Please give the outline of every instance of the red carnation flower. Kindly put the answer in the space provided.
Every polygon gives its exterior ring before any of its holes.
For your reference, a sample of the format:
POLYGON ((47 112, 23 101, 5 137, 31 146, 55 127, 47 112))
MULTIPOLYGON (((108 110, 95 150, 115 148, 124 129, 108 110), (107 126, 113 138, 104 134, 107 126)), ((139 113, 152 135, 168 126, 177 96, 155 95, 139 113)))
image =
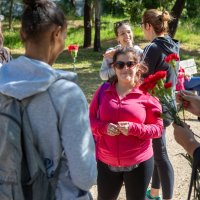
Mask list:
POLYGON ((76 44, 72 45, 70 45, 68 46, 68 50, 71 54, 72 51, 77 51, 77 53, 79 48, 78 45, 74 45, 76 44))
POLYGON ((154 74, 156 78, 156 80, 158 80, 162 79, 166 77, 167 73, 166 71, 159 71, 154 74))
POLYGON ((68 48, 69 53, 70 53, 73 58, 73 66, 75 72, 75 64, 77 56, 78 50, 79 49, 78 45, 74 44, 73 45, 69 45, 68 48))
POLYGON ((169 63, 173 60, 178 61, 179 60, 179 56, 177 54, 173 53, 174 54, 169 54, 169 55, 165 57, 165 62, 169 63))
POLYGON ((172 82, 167 82, 169 83, 165 83, 164 86, 166 89, 171 88, 172 88, 172 82))

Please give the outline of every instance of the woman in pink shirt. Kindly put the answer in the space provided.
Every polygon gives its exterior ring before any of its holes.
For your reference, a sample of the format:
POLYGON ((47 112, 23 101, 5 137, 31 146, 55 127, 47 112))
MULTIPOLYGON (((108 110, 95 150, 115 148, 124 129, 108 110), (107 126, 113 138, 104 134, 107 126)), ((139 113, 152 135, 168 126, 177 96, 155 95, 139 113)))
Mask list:
POLYGON ((148 94, 144 94, 140 89, 139 86, 141 82, 141 75, 147 72, 147 68, 143 63, 139 63, 140 58, 132 47, 125 50, 119 50, 114 54, 112 66, 116 74, 115 80, 104 90, 99 94, 101 87, 97 89, 97 90, 90 105, 90 119, 92 131, 96 142, 96 150, 98 166, 98 177, 97 181, 98 191, 98 200, 113 200, 117 198, 124 181, 126 192, 126 199, 131 200, 135 199, 140 200, 145 200, 145 193, 151 178, 153 170, 153 161, 152 138, 156 138, 161 137, 163 122, 160 117, 161 109, 160 103, 153 97, 148 94))

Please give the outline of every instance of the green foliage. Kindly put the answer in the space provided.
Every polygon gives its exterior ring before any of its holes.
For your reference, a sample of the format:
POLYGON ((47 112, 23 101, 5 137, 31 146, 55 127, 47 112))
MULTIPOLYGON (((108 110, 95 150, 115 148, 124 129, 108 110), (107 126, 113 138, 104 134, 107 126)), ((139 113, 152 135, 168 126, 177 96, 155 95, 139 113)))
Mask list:
POLYGON ((75 16, 75 9, 71 4, 69 1, 70 0, 61 0, 56 2, 68 16, 75 16))
POLYGON ((7 30, 9 31, 5 31, 4 36, 5 40, 4 38, 4 45, 10 48, 18 48, 22 47, 22 43, 20 39, 19 33, 18 29, 17 31, 11 31, 7 30))
MULTIPOLYGON (((170 11, 172 8, 176 0, 161 0, 157 1, 153 0, 133 0, 135 1, 129 0, 106 0, 104 1, 103 2, 103 13, 107 13, 106 14, 110 13, 113 15, 123 15, 127 16, 134 22, 138 22, 138 21, 141 16, 144 9, 147 9, 158 8, 162 10, 166 10, 170 11)), ((189 0, 191 1, 193 0, 189 0)), ((195 0, 197 1, 199 0, 195 0)))
POLYGON ((118 16, 124 15, 124 8, 126 5, 126 0, 105 0, 107 1, 103 1, 103 9, 104 13, 108 14, 117 15, 115 16, 119 15, 118 16))
POLYGON ((176 0, 161 0, 157 1, 153 0, 133 0, 135 1, 129 0, 107 0, 103 2, 103 12, 106 13, 110 13, 115 16, 119 16, 119 15, 128 17, 133 23, 137 23, 141 21, 141 18, 143 11, 147 9, 158 8, 162 10, 166 10, 170 11, 172 8, 176 0))
POLYGON ((200 17, 199 6, 200 8, 200 1, 198 0, 187 0, 186 4, 187 16, 189 18, 196 18, 200 17))
POLYGON ((138 23, 141 21, 142 15, 144 9, 144 5, 139 1, 130 1, 132 2, 128 2, 126 7, 124 7, 125 13, 125 15, 130 17, 131 22, 138 23))
POLYGON ((174 5, 176 1, 177 0, 160 0, 159 3, 160 1, 160 5, 157 7, 161 10, 166 10, 170 12, 170 11, 174 5))
MULTIPOLYGON (((68 27, 66 43, 66 48, 70 44, 78 44, 80 47, 78 54, 76 65, 78 74, 78 83, 85 93, 87 97, 88 101, 90 101, 94 92, 101 82, 102 82, 99 77, 99 69, 101 65, 102 55, 106 49, 117 44, 114 33, 113 28, 113 23, 127 18, 123 16, 119 17, 109 15, 103 15, 101 18, 101 40, 102 52, 94 52, 92 47, 85 49, 82 48, 83 42, 83 18, 68 21, 68 27)), ((185 59, 194 58, 196 63, 199 68, 200 64, 200 54, 199 50, 200 42, 200 36, 196 33, 200 32, 200 26, 196 25, 199 20, 198 19, 194 20, 181 21, 178 28, 176 35, 176 39, 180 40, 181 45, 181 49, 180 54, 182 60, 185 59)), ((22 43, 20 42, 19 31, 20 26, 18 21, 14 21, 14 30, 9 32, 8 28, 7 21, 3 21, 3 31, 5 38, 5 46, 10 47, 13 57, 16 57, 23 53, 24 49, 22 43)), ((55 67, 61 69, 69 70, 73 70, 72 65, 73 59, 66 50, 59 56, 54 66, 55 67)), ((144 40, 143 33, 140 26, 132 23, 135 36, 135 43, 143 48, 147 45, 148 42, 144 40)), ((94 39, 94 25, 93 27, 92 34, 94 39)))
POLYGON ((144 0, 142 1, 145 8, 147 9, 158 8, 160 6, 160 2, 159 1, 151 0, 144 0))

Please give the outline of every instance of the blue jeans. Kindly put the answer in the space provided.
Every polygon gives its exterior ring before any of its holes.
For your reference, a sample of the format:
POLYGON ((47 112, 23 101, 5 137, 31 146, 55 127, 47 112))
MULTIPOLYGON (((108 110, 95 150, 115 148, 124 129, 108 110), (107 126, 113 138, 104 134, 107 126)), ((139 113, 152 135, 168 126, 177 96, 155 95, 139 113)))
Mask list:
POLYGON ((198 96, 200 96, 200 77, 194 77, 196 76, 190 78, 192 79, 189 80, 185 80, 184 85, 185 89, 188 90, 193 90, 197 91, 198 96))

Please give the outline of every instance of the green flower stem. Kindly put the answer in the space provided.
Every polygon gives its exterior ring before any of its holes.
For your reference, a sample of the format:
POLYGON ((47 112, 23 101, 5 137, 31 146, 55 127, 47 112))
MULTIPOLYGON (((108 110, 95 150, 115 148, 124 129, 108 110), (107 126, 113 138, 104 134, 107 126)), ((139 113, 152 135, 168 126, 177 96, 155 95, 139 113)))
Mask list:
POLYGON ((163 96, 162 94, 158 93, 156 96, 158 97, 161 103, 162 104, 166 106, 168 109, 169 107, 168 111, 170 115, 172 120, 174 120, 174 124, 175 123, 178 125, 182 126, 181 120, 179 116, 178 115, 176 107, 176 104, 175 106, 173 101, 173 107, 172 105, 171 98, 165 95, 163 96))
POLYGON ((74 55, 73 60, 73 67, 75 73, 76 71, 75 63, 76 61, 76 57, 74 55))
POLYGON ((72 65, 73 65, 73 69, 75 73, 76 71, 76 69, 74 61, 72 65))

